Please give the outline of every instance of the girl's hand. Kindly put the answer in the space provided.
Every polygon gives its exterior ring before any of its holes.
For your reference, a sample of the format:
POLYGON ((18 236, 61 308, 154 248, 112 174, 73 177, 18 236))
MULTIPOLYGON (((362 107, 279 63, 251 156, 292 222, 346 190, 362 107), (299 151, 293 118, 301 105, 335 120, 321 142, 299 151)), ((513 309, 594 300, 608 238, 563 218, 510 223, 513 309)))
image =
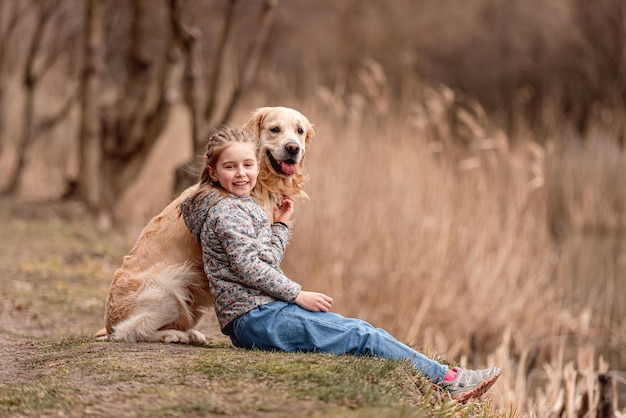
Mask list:
POLYGON ((274 213, 274 222, 280 222, 287 223, 292 215, 294 210, 294 206, 293 201, 289 196, 283 195, 283 199, 281 204, 275 208, 274 213))
POLYGON ((333 300, 332 298, 322 293, 305 291, 301 291, 295 300, 295 303, 302 308, 314 312, 328 312, 332 306, 333 300))

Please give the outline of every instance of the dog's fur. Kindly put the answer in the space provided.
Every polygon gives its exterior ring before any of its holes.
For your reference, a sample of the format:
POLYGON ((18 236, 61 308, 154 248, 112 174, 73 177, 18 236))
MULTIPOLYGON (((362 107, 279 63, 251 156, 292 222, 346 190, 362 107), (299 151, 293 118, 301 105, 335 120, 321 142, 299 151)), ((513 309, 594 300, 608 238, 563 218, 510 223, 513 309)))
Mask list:
MULTIPOLYGON (((197 184, 187 189, 148 223, 120 267, 115 273, 106 303, 105 327, 94 335, 99 338, 133 342, 156 342, 205 343, 206 337, 194 328, 202 316, 212 305, 207 278, 204 273, 200 246, 187 228, 181 215, 179 207, 183 200, 199 189, 197 184)), ((261 153, 260 170, 253 196, 261 204, 272 221, 274 208, 281 202, 284 195, 302 198, 307 197, 304 191, 304 155, 315 133, 311 124, 305 116, 293 109, 282 107, 264 107, 256 110, 244 127, 252 130, 261 140, 261 153)))

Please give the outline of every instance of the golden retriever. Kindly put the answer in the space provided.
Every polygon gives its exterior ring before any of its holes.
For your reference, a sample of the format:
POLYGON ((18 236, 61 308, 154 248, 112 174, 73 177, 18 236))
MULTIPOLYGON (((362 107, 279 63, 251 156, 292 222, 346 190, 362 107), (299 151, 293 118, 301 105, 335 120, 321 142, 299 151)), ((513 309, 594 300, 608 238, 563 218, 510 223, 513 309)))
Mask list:
MULTIPOLYGON (((154 342, 205 343, 207 338, 194 328, 202 316, 213 305, 207 278, 203 270, 201 250, 199 244, 191 234, 182 219, 179 206, 183 200, 197 189, 197 184, 187 189, 149 222, 124 260, 122 266, 115 272, 105 307, 105 327, 93 336, 103 339, 133 342, 154 342)), ((262 146, 261 150, 260 171, 253 196, 262 205, 272 221, 274 207, 281 202, 284 195, 305 198, 303 168, 305 155, 315 134, 313 127, 306 117, 296 110, 284 107, 264 107, 256 110, 244 127, 250 129, 260 137, 262 146)))

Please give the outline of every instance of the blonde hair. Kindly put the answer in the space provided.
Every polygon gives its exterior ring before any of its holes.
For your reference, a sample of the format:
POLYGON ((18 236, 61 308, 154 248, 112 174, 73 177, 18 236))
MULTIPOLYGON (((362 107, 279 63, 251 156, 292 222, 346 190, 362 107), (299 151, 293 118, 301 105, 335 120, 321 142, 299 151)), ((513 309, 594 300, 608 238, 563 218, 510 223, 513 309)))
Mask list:
POLYGON ((200 194, 206 191, 213 190, 218 190, 224 194, 224 190, 219 184, 211 179, 208 168, 215 170, 221 153, 234 143, 249 143, 254 147, 257 159, 259 161, 260 145, 260 139, 251 130, 244 128, 234 128, 226 126, 221 126, 212 132, 208 139, 204 156, 204 162, 199 177, 199 184, 198 191, 193 198, 194 199, 200 194))

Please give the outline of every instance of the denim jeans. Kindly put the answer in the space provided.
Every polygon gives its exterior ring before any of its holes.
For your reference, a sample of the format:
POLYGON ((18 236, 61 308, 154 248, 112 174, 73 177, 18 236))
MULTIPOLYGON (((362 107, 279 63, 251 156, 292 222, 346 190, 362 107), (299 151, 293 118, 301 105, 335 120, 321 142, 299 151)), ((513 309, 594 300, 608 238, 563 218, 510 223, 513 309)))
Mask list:
POLYGON ((331 312, 310 312, 294 304, 277 301, 256 308, 234 320, 232 324, 231 340, 237 348, 254 348, 262 350, 281 350, 287 352, 317 352, 335 354, 368 355, 393 360, 406 360, 411 362, 417 370, 436 384, 442 382, 448 367, 433 360, 397 340, 387 332, 379 328, 375 328, 367 322, 357 319, 347 318, 331 312))

